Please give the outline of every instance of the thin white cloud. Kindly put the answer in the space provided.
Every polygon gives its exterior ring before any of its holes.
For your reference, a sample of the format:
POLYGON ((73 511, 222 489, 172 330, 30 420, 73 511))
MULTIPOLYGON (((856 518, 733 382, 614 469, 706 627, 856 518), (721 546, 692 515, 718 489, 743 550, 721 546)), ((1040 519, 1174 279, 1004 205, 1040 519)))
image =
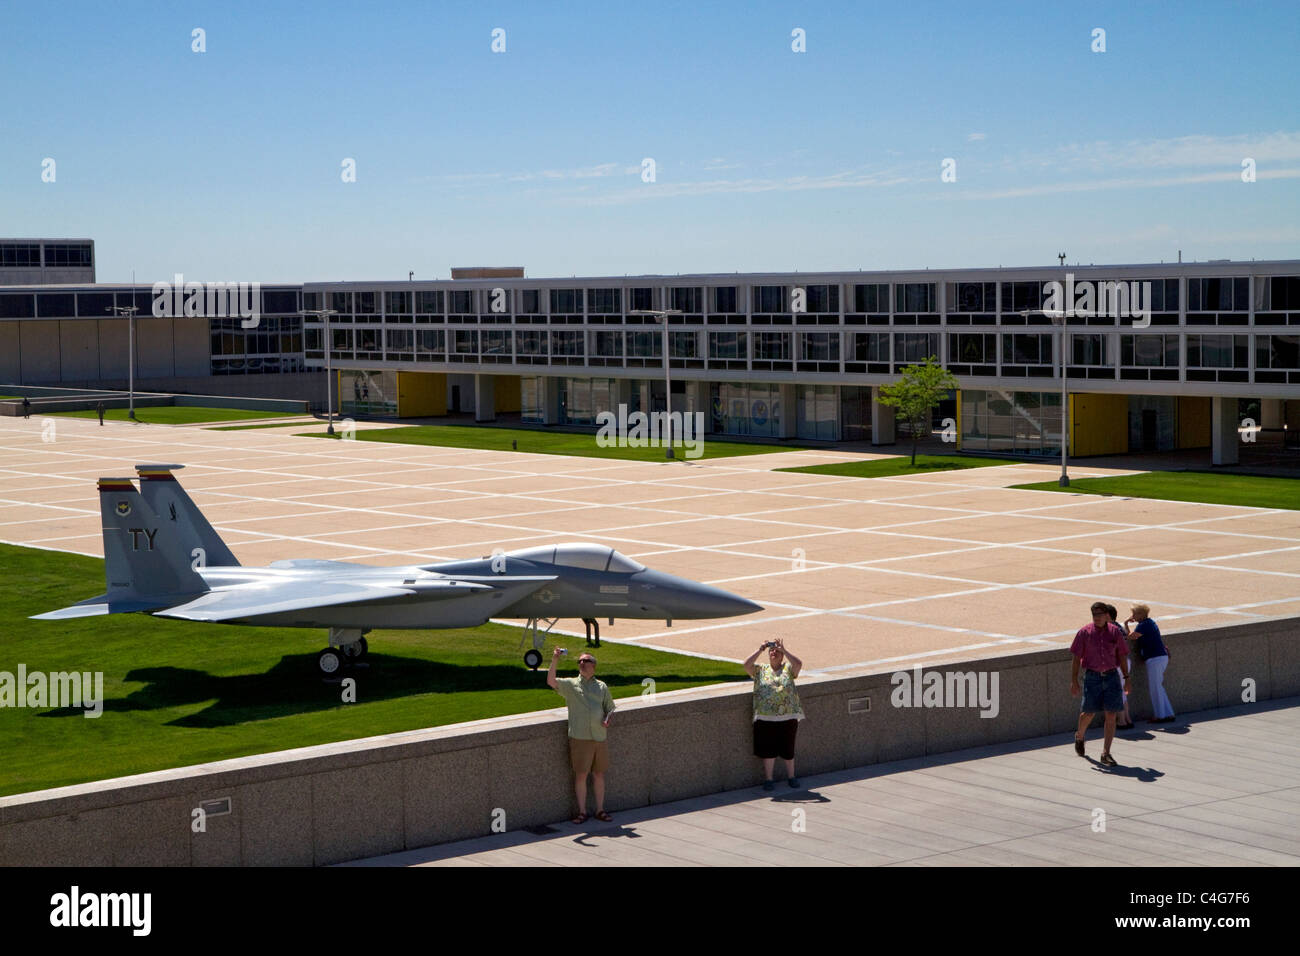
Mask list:
MULTIPOLYGON (((1174 176, 1126 177, 1086 181, 1052 182, 1001 188, 954 191, 937 194, 942 198, 958 198, 972 200, 992 200, 1057 194, 1140 188, 1161 188, 1219 182, 1226 183, 1237 182, 1243 189, 1250 188, 1251 184, 1241 182, 1240 170, 1225 170, 1174 176)), ((1300 168, 1293 167, 1280 169, 1259 169, 1256 174, 1258 180, 1300 178, 1300 168)))
POLYGON ((982 132, 973 132, 967 135, 967 141, 970 142, 984 141, 986 138, 986 134, 982 132))
POLYGON ((642 183, 633 188, 603 195, 575 196, 566 197, 571 201, 583 204, 610 205, 650 200, 725 194, 737 194, 835 189, 876 188, 904 185, 920 181, 897 171, 869 171, 858 169, 817 176, 793 176, 782 178, 715 179, 703 181, 642 183))
POLYGON ((1119 168, 1163 169, 1185 167, 1226 167, 1240 169, 1243 159, 1252 158, 1259 165, 1300 161, 1300 132, 1276 132, 1267 134, 1245 134, 1233 136, 1194 135, 1185 137, 1114 142, 1105 141, 1065 144, 1054 150, 1027 155, 1011 162, 1015 165, 1067 170, 1072 169, 1111 170, 1119 168))

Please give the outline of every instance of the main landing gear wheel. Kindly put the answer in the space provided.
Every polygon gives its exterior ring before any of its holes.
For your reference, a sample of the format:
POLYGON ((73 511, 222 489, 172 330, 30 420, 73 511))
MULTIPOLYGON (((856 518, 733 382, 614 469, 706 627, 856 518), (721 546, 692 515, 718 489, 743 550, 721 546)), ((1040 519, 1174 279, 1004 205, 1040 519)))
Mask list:
POLYGON ((358 661, 365 657, 368 652, 368 643, 364 637, 360 637, 355 643, 340 646, 338 649, 349 662, 358 661))
POLYGON ((527 667, 533 670, 537 670, 542 662, 543 658, 542 654, 537 649, 530 649, 524 653, 524 661, 527 667))
POLYGON ((326 678, 335 677, 343 667, 344 659, 342 653, 333 647, 322 650, 318 656, 318 668, 322 676, 326 678))

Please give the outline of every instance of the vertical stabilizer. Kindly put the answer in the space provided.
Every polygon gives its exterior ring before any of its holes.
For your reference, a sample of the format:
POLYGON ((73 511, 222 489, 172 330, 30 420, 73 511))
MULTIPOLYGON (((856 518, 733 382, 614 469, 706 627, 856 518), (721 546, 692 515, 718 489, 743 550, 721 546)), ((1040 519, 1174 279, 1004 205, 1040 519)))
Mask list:
POLYGON ((223 567, 239 566, 239 562, 179 483, 172 472, 185 466, 174 464, 136 464, 136 469, 140 479, 140 493, 148 505, 175 533, 179 542, 191 556, 191 560, 199 560, 199 566, 223 567))
POLYGON ((109 604, 146 602, 177 603, 208 591, 207 585, 191 564, 192 559, 170 521, 161 521, 128 478, 101 478, 98 483, 100 497, 107 589, 106 597, 109 604))

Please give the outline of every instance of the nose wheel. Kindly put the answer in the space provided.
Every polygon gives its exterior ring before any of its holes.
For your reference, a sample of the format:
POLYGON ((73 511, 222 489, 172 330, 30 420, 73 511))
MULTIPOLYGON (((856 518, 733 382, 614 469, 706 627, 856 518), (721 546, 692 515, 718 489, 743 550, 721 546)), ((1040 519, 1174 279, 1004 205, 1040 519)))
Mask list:
MULTIPOLYGON (((365 631, 358 629, 331 628, 329 634, 330 646, 319 652, 317 660, 318 670, 322 678, 331 679, 338 677, 345 666, 354 666, 360 663, 368 653, 368 643, 364 637, 365 631)), ((369 666, 361 663, 362 667, 369 666)))
POLYGON ((544 619, 529 618, 523 629, 524 633, 519 646, 522 647, 531 635, 533 647, 524 653, 524 662, 527 667, 533 670, 538 670, 543 660, 542 650, 545 641, 545 637, 558 621, 558 619, 545 619, 548 625, 545 631, 539 630, 539 621, 544 619))

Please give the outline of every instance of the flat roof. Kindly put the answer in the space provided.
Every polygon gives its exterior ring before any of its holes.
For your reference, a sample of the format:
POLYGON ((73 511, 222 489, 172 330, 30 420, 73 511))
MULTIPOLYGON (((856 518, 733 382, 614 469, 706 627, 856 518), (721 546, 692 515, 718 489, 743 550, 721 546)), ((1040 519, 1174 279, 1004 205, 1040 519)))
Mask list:
MULTIPOLYGON (((678 274, 644 274, 529 277, 509 280, 513 283, 584 283, 602 281, 653 281, 663 283, 686 279, 709 284, 728 281, 761 282, 765 280, 785 280, 793 276, 832 281, 858 277, 931 277, 957 274, 1000 275, 1009 273, 1052 276, 1058 276, 1065 272, 1090 272, 1113 274, 1119 271, 1139 273, 1169 270, 1194 271, 1209 275, 1225 270, 1237 274, 1282 270, 1288 273, 1300 271, 1300 259, 1284 260, 1209 260, 1193 262, 1118 264, 1068 264, 1063 265, 931 268, 927 267, 913 269, 761 272, 686 273, 678 274)), ((433 284, 487 284, 499 280, 441 279, 415 280, 348 280, 303 282, 303 288, 313 291, 328 287, 360 287, 393 290, 433 284)))

